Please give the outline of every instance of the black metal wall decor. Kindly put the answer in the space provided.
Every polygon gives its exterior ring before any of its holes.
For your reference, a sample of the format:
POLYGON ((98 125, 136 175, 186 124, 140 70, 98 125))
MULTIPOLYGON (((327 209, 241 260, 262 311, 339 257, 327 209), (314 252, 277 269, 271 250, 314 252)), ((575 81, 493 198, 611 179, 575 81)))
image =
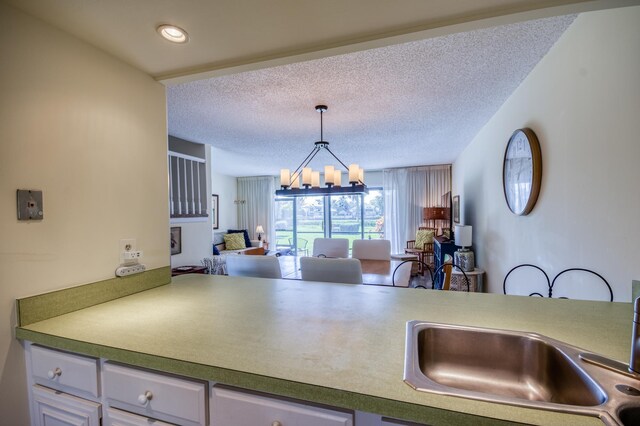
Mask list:
MULTIPOLYGON (((595 275, 601 279, 608 289, 611 303, 614 298, 611 286, 603 276, 591 270, 584 268, 569 268, 562 271, 555 276, 553 280, 550 280, 546 272, 541 268, 532 264, 523 264, 515 266, 506 275, 503 282, 503 294, 508 295, 506 287, 509 275, 516 269, 524 267, 531 267, 537 269, 543 273, 547 282, 548 292, 548 297, 553 298, 553 289, 558 278, 565 273, 573 271, 580 271, 589 273, 595 275)), ((544 297, 540 292, 533 292, 528 295, 531 296, 535 296, 544 297)), ((558 298, 569 299, 566 297, 560 297, 558 298)))

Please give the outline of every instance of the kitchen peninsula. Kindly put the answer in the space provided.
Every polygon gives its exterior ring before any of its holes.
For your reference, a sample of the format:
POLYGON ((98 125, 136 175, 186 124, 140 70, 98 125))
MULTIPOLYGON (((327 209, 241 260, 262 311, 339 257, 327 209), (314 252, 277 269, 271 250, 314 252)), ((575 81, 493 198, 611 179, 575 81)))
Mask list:
POLYGON ((191 274, 174 277, 171 283, 79 310, 17 327, 16 338, 45 346, 125 364, 339 408, 428 424, 505 424, 512 423, 580 425, 601 423, 598 419, 417 392, 403 382, 406 321, 417 320, 536 332, 621 361, 627 362, 632 319, 631 303, 612 303, 366 286, 191 274))

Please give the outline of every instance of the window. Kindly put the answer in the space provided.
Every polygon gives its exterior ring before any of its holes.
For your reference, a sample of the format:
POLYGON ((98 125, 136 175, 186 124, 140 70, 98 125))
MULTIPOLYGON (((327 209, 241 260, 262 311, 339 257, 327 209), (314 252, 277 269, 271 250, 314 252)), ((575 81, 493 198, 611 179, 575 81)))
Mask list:
POLYGON ((178 218, 207 217, 206 166, 205 159, 169 151, 169 186, 170 218, 178 218))
POLYGON ((281 250, 291 249, 295 254, 309 254, 313 252, 313 239, 318 238, 346 238, 352 241, 356 239, 375 239, 384 237, 384 213, 383 193, 381 188, 374 188, 366 195, 348 195, 316 196, 289 198, 276 198, 276 216, 275 220, 276 242, 276 249, 281 250))

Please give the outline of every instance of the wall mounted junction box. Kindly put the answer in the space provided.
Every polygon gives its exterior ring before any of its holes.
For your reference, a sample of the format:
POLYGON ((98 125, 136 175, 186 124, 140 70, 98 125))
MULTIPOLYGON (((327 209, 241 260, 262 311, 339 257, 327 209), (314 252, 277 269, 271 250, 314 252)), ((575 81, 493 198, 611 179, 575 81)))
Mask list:
POLYGON ((22 221, 35 220, 43 220, 43 198, 42 191, 36 190, 17 190, 17 212, 18 220, 22 221))

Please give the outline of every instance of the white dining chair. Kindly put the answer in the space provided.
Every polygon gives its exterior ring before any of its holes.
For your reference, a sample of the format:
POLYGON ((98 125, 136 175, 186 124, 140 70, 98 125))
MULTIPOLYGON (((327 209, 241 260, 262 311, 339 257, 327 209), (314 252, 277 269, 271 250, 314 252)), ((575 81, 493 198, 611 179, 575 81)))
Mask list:
POLYGON ((389 240, 373 239, 371 240, 354 240, 352 247, 352 257, 358 259, 381 260, 385 260, 389 261, 391 258, 391 246, 389 240))
POLYGON ((360 262, 358 259, 345 258, 302 257, 300 260, 302 280, 309 281, 313 281, 330 282, 352 284, 363 284, 362 270, 360 262))
POLYGON ((314 258, 319 256, 331 258, 349 258, 349 240, 345 238, 315 238, 313 244, 313 250, 312 254, 314 258))
POLYGON ((393 273, 392 280, 393 286, 400 287, 409 287, 410 282, 411 278, 411 273, 413 262, 408 260, 397 266, 393 273))
POLYGON ((228 255, 226 258, 226 268, 229 276, 261 277, 264 278, 282 278, 282 275, 278 258, 274 256, 256 255, 228 255))

